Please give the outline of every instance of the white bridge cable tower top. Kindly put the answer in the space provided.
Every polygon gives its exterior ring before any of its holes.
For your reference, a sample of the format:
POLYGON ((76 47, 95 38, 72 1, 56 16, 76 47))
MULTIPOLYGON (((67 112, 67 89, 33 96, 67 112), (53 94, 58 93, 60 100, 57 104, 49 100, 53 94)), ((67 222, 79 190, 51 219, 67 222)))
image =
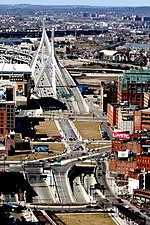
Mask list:
MULTIPOLYGON (((56 88, 55 69, 55 65, 54 60, 55 62, 54 55, 54 42, 53 40, 54 38, 51 39, 51 44, 50 42, 45 29, 45 20, 43 20, 43 28, 42 37, 36 54, 32 67, 32 75, 34 79, 35 85, 36 89, 37 88, 43 75, 46 74, 44 75, 48 76, 48 80, 51 80, 51 84, 55 98, 56 96, 56 88), (36 67, 39 66, 38 64, 38 60, 40 59, 40 64, 41 67, 39 71, 36 70, 36 67), (45 54, 43 49, 45 48, 47 51, 47 53, 45 54), (47 69, 50 68, 49 70, 47 69)), ((54 37, 54 29, 52 32, 52 36, 54 37)))

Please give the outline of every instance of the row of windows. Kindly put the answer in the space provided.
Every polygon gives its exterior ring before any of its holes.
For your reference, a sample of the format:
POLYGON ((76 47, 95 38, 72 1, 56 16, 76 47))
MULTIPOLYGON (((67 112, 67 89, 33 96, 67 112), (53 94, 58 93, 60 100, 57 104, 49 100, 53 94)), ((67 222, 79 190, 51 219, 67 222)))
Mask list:
POLYGON ((120 170, 118 170, 118 174, 124 174, 124 171, 120 170))
POLYGON ((146 168, 144 167, 148 168, 149 167, 150 169, 150 164, 148 164, 138 163, 138 165, 137 163, 138 167, 143 167, 146 168))
POLYGON ((143 113, 142 116, 144 116, 149 117, 150 115, 150 113, 143 113))
POLYGON ((145 162, 149 163, 150 161, 149 159, 137 159, 137 162, 145 162))

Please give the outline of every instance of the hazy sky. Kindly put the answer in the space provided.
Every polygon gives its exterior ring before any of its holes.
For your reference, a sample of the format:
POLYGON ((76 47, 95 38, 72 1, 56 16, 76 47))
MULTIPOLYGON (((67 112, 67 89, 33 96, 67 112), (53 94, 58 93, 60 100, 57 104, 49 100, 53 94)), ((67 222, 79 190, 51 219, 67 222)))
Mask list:
POLYGON ((150 6, 150 0, 0 0, 0 4, 19 4, 26 3, 30 4, 51 5, 85 5, 102 6, 150 6))

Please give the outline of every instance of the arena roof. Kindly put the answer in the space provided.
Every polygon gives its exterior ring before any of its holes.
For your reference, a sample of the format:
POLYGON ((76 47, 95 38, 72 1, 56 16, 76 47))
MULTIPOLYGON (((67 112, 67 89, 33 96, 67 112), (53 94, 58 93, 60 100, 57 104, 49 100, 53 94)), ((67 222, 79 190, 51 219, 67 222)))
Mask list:
POLYGON ((120 53, 118 51, 110 50, 101 50, 100 53, 104 53, 104 55, 113 56, 115 54, 120 53))
POLYGON ((28 64, 14 64, 4 63, 0 63, 0 73, 10 72, 10 73, 14 72, 12 73, 19 73, 17 72, 26 73, 31 73, 32 71, 32 70, 29 66, 28 64))

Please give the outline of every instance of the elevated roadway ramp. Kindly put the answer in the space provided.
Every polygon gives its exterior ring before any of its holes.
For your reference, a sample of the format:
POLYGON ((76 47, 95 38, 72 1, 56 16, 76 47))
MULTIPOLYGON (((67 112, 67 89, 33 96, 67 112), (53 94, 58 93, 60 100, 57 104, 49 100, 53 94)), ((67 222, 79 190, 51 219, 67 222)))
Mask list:
POLYGON ((64 81, 66 84, 68 90, 70 94, 72 94, 74 98, 74 101, 71 102, 75 104, 73 105, 72 103, 73 111, 76 111, 78 107, 78 111, 81 113, 89 113, 89 108, 81 94, 79 90, 74 81, 69 73, 62 64, 57 61, 59 68, 61 72, 61 76, 62 78, 60 79, 64 79, 64 81))
POLYGON ((36 196, 32 198, 34 204, 35 203, 39 203, 43 204, 44 203, 46 204, 54 202, 53 194, 52 194, 48 185, 47 186, 46 178, 44 178, 41 170, 37 167, 26 167, 26 176, 29 183, 32 187, 34 191, 35 191, 37 195, 36 196))

